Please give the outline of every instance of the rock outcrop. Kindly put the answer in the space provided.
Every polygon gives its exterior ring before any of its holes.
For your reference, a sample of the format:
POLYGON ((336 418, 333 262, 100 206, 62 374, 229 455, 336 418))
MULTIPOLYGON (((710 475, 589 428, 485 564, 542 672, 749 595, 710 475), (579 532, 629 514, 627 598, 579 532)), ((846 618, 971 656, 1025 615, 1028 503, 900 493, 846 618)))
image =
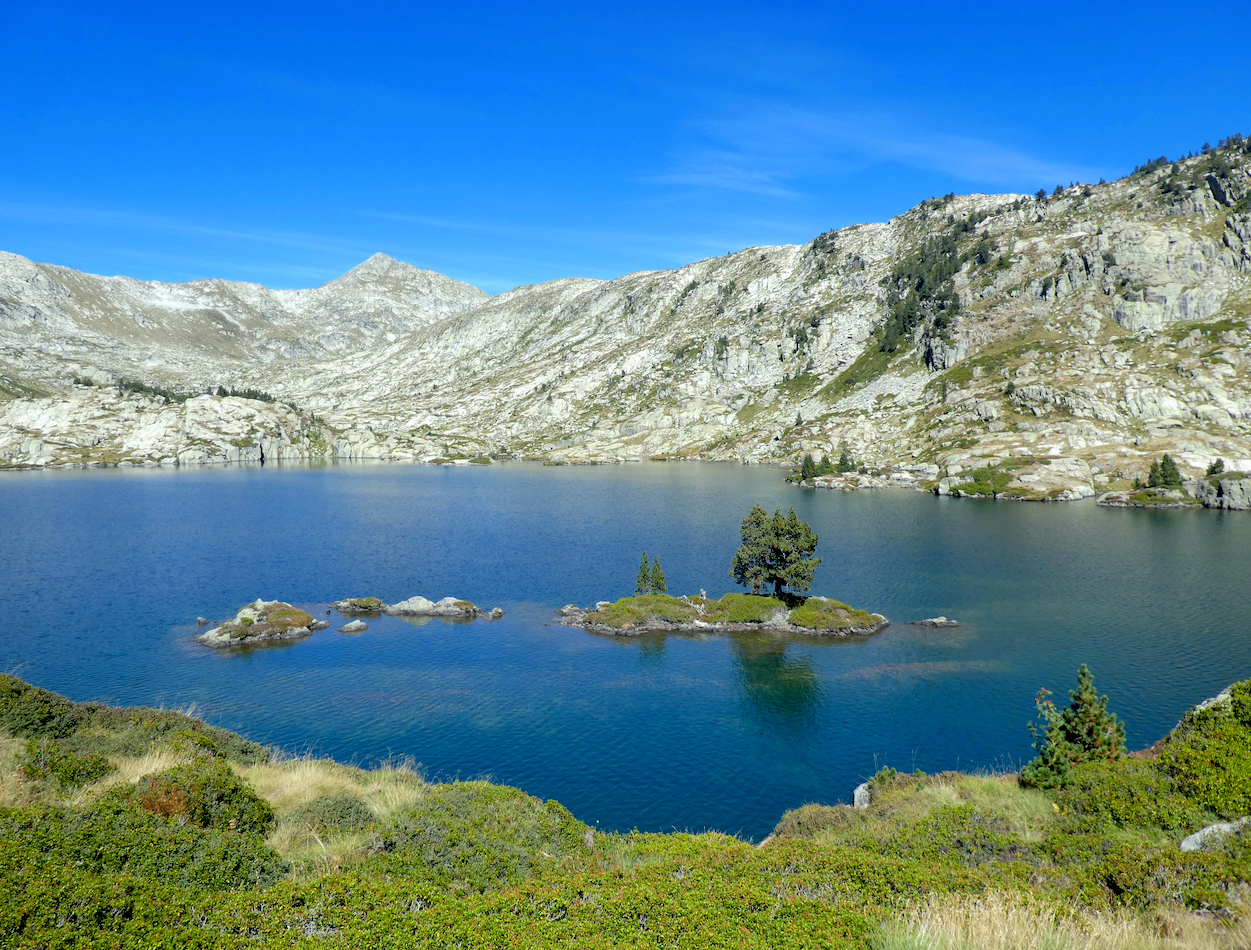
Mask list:
POLYGON ((415 596, 396 604, 384 606, 382 611, 391 616, 418 616, 470 619, 481 618, 491 620, 499 619, 505 613, 497 607, 487 611, 480 608, 470 601, 449 597, 433 602, 421 596, 415 596))
POLYGON ((1242 477, 1238 475, 1216 476, 1204 479, 1194 479, 1186 483, 1186 490, 1206 507, 1240 510, 1251 510, 1251 477, 1242 477))
POLYGON ((278 601, 258 600, 240 609, 234 619, 215 627, 196 637, 196 641, 213 648, 230 648, 255 645, 265 643, 300 639, 328 626, 324 621, 316 621, 306 612, 287 603, 278 601))
POLYGON ((579 463, 654 458, 693 458, 786 464, 847 449, 865 471, 820 483, 833 488, 924 487, 950 494, 982 494, 967 474, 991 468, 1010 476, 1000 497, 1075 499, 1127 486, 1166 451, 1191 478, 1222 457, 1231 472, 1251 473, 1251 149, 1236 138, 1197 157, 1150 166, 1114 183, 1067 188, 1049 197, 973 195, 930 200, 886 223, 843 228, 798 246, 753 248, 668 271, 640 272, 609 281, 571 279, 515 289, 498 297, 380 256, 314 291, 279 291, 215 280, 175 285, 96 277, 0 253, 0 464, 19 465, 166 464, 374 458, 467 464, 491 455, 579 463), (228 386, 266 391, 275 402, 199 396, 181 401, 115 392, 122 378, 186 395, 228 386))

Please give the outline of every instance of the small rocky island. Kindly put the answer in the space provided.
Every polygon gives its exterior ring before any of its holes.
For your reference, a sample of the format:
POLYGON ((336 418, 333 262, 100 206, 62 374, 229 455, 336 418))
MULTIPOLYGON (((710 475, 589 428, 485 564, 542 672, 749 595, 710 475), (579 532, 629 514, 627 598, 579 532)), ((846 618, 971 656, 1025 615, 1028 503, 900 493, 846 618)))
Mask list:
POLYGON ((440 617, 454 619, 478 619, 497 620, 505 614, 498 606, 486 611, 470 601, 453 597, 446 597, 436 602, 421 596, 415 596, 395 604, 388 605, 376 597, 350 598, 334 602, 330 606, 346 617, 375 617, 385 614, 390 616, 429 617, 440 617))
POLYGON ((282 601, 264 601, 259 599, 239 610, 235 618, 211 629, 196 637, 196 641, 208 646, 218 648, 238 647, 260 643, 300 639, 329 626, 326 621, 317 621, 305 611, 282 601))
MULTIPOLYGON (((327 621, 316 620, 304 610, 282 601, 264 601, 260 599, 240 609, 235 618, 219 625, 196 637, 197 642, 215 648, 229 648, 300 639, 330 626, 327 621)), ((433 602, 419 595, 390 606, 376 597, 348 598, 328 605, 344 616, 354 618, 385 615, 403 617, 437 617, 469 620, 476 619, 497 620, 505 614, 499 607, 485 610, 466 600, 450 597, 433 602)), ((341 632, 354 633, 362 632, 369 627, 358 620, 339 628, 341 632)))
POLYGON ((664 592, 627 597, 615 602, 600 602, 593 608, 583 609, 571 604, 558 611, 562 625, 579 627, 590 632, 622 636, 635 636, 648 632, 711 632, 766 631, 840 637, 873 635, 889 626, 889 621, 880 614, 868 613, 831 599, 815 596, 802 599, 794 608, 778 598, 729 592, 717 601, 702 595, 674 597, 664 592))

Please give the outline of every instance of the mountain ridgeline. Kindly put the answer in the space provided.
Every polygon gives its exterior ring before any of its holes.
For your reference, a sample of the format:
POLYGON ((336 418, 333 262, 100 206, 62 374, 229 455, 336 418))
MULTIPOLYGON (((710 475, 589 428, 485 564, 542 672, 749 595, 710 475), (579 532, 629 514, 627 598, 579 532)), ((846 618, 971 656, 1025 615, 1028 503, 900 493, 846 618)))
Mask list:
POLYGON ((806 455, 856 460, 840 484, 928 486, 968 471, 1005 470, 1022 497, 1076 498, 1146 478, 1150 464, 1167 451, 1190 478, 1221 460, 1230 478, 1251 471, 1251 142, 1235 136, 1195 156, 1149 162, 1122 180, 1024 195, 950 196, 925 202, 888 222, 833 230, 802 246, 760 247, 666 271, 640 272, 609 281, 570 278, 490 296, 466 284, 377 255, 346 275, 314 290, 279 291, 213 279, 177 285, 97 277, 0 253, 0 465, 143 464, 366 457, 434 462, 507 457, 576 462, 687 458, 793 464, 806 455), (273 394, 273 402, 215 394, 229 390, 273 394))

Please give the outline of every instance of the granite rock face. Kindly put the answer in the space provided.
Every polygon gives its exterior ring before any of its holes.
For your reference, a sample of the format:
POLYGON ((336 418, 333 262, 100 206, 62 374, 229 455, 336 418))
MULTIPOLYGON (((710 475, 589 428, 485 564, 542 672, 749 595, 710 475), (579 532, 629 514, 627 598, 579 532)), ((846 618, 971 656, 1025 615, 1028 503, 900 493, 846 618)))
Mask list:
POLYGON ((1226 477, 1190 480, 1186 486, 1189 493, 1207 507, 1240 510, 1251 510, 1251 478, 1226 477))
POLYGON ((975 195, 931 200, 887 222, 829 231, 805 245, 753 248, 672 270, 629 274, 612 281, 561 279, 491 297, 467 285, 379 256, 315 290, 279 291, 216 280, 177 285, 97 277, 0 253, 0 465, 181 464, 371 458, 465 464, 492 455, 584 464, 661 457, 793 464, 805 453, 836 458, 844 444, 863 471, 822 483, 830 488, 918 487, 964 495, 965 473, 993 466, 1011 474, 1007 497, 1069 500, 1128 485, 1165 451, 1193 478, 1222 457, 1229 472, 1251 472, 1251 153, 1240 142, 1104 185, 1074 187, 1047 198, 975 195), (888 340, 886 328, 912 287, 901 277, 926 254, 945 246, 955 269, 945 296, 916 298, 911 325, 888 340), (121 377, 185 394, 248 387, 274 395, 275 402, 201 396, 178 403, 111 390, 121 377))

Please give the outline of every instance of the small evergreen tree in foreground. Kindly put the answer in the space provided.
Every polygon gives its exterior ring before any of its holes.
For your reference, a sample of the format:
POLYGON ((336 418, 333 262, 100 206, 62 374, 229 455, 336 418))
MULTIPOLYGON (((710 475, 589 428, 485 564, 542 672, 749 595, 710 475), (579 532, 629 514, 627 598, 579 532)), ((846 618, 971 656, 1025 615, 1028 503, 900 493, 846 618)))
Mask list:
POLYGON ((812 557, 819 539, 808 524, 800 521, 792 507, 787 517, 777 509, 771 519, 758 503, 752 509, 741 525, 741 544, 735 555, 729 572, 738 584, 751 588, 752 594, 758 594, 766 584, 774 584, 774 596, 784 597, 783 587, 787 586, 796 591, 807 591, 821 559, 812 557))
POLYGON ((1107 697, 1097 695, 1092 672, 1083 663, 1078 672, 1078 689, 1069 692, 1071 702, 1068 708, 1060 710, 1049 697, 1050 691, 1042 688, 1035 701, 1041 723, 1031 723, 1029 727, 1037 757, 1022 769, 1019 779, 1021 786, 1049 789, 1063 788, 1068 782, 1070 770, 1073 766, 1092 761, 1114 760, 1123 756, 1125 749, 1125 728, 1116 715, 1107 711, 1107 697))

